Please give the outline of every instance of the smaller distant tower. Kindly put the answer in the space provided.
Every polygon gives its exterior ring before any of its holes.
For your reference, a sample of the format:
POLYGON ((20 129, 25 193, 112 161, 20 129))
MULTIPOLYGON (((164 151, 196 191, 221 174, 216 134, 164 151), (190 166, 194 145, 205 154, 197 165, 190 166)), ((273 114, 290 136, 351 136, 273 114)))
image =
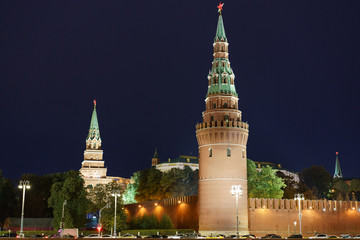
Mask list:
POLYGON ((159 164, 160 162, 160 160, 158 156, 157 149, 158 148, 155 148, 155 152, 152 159, 152 167, 153 167, 159 164))
POLYGON ((107 179, 107 169, 104 165, 103 155, 103 151, 101 148, 102 140, 101 142, 98 120, 96 110, 96 100, 94 100, 94 107, 93 111, 90 125, 88 135, 86 139, 86 149, 84 152, 84 160, 82 163, 82 167, 80 170, 80 172, 83 177, 85 182, 85 186, 91 185, 95 186, 97 184, 105 184, 112 181, 111 179, 107 179))
POLYGON ((343 178, 343 177, 340 165, 338 156, 338 152, 336 152, 336 156, 335 171, 333 179, 334 178, 343 178))

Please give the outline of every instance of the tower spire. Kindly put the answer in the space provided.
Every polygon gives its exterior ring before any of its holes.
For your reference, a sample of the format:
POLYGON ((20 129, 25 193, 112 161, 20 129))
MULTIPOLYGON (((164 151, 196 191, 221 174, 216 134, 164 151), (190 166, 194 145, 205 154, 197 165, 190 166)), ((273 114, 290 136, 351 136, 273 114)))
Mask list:
POLYGON ((99 149, 100 149, 101 143, 101 141, 99 127, 96 109, 96 100, 94 100, 94 108, 92 114, 89 130, 88 135, 86 140, 86 144, 87 148, 94 149, 92 148, 99 149), (94 144, 95 143, 97 144, 94 144))
POLYGON ((343 177, 340 165, 338 156, 338 152, 336 152, 336 156, 335 171, 333 179, 334 178, 343 178, 343 177))
POLYGON ((222 41, 227 42, 227 38, 226 37, 225 32, 221 10, 219 9, 220 10, 220 14, 219 14, 217 27, 216 31, 216 35, 214 39, 214 42, 218 41, 222 41))
POLYGON ((220 14, 218 18, 218 21, 216 33, 214 40, 213 48, 214 54, 213 52, 214 59, 212 63, 212 67, 208 75, 208 87, 207 98, 215 95, 224 95, 238 97, 238 95, 236 91, 234 82, 235 76, 230 65, 228 49, 229 44, 226 37, 225 32, 222 15, 220 14))

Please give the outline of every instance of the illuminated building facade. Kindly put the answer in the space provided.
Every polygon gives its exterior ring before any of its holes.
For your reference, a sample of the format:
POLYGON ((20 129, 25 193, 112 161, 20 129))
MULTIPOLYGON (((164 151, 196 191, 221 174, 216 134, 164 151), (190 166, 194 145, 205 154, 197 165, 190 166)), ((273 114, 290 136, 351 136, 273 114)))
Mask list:
POLYGON ((208 89, 205 101, 206 103, 206 109, 203 113, 203 122, 196 125, 196 134, 199 147, 199 231, 203 234, 218 233, 235 234, 237 229, 236 222, 236 204, 235 199, 230 192, 232 185, 242 185, 243 194, 239 200, 239 226, 240 234, 248 234, 248 228, 247 163, 247 155, 246 148, 249 130, 249 125, 242 121, 242 113, 238 109, 238 95, 236 91, 234 82, 235 76, 230 66, 228 48, 229 44, 225 32, 221 11, 218 20, 216 34, 213 45, 214 57, 211 70, 208 76, 208 89))

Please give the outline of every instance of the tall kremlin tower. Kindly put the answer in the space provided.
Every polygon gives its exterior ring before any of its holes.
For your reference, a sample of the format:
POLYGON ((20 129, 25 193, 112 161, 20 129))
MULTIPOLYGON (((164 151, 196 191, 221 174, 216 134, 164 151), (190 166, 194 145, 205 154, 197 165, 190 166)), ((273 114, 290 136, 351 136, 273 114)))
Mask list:
POLYGON ((218 19, 216 33, 213 45, 214 57, 211 70, 208 76, 208 91, 205 99, 206 105, 206 109, 203 113, 203 122, 196 125, 196 134, 199 147, 199 230, 202 234, 219 233, 233 234, 237 232, 236 203, 235 197, 232 196, 231 191, 233 185, 241 185, 242 189, 242 196, 238 199, 239 227, 240 234, 248 234, 248 205, 247 182, 247 159, 246 148, 249 131, 249 125, 242 121, 242 114, 238 107, 238 95, 235 88, 234 82, 235 76, 230 66, 228 48, 229 44, 225 32, 221 12, 223 3, 218 6, 220 13, 218 19))

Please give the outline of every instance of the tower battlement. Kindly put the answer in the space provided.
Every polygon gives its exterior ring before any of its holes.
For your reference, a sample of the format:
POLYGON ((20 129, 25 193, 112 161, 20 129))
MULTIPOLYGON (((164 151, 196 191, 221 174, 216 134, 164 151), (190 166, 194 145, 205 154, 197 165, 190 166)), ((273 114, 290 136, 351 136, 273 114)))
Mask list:
POLYGON ((247 123, 235 120, 228 120, 230 121, 222 120, 218 120, 220 121, 216 121, 204 122, 196 124, 196 129, 197 131, 202 129, 211 128, 241 128, 247 130, 249 130, 249 124, 247 124, 247 123))

